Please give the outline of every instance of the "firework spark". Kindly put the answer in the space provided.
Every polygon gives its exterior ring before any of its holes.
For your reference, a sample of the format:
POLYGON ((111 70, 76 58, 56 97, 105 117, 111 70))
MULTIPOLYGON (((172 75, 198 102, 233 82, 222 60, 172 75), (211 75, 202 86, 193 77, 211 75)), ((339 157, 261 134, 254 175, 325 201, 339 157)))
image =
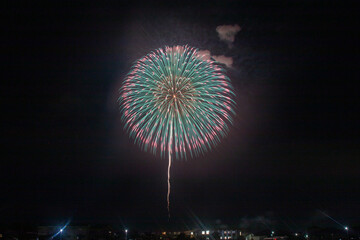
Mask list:
POLYGON ((131 70, 125 79, 120 91, 121 118, 124 123, 124 127, 136 144, 140 145, 142 149, 164 157, 168 154, 168 186, 167 203, 169 214, 170 204, 170 171, 172 159, 185 159, 189 157, 193 158, 210 150, 220 142, 221 138, 225 136, 229 130, 228 125, 232 123, 232 117, 235 113, 234 108, 235 103, 233 99, 234 94, 230 79, 226 76, 224 67, 212 59, 208 59, 201 55, 197 49, 186 46, 175 46, 157 49, 135 62, 131 70))

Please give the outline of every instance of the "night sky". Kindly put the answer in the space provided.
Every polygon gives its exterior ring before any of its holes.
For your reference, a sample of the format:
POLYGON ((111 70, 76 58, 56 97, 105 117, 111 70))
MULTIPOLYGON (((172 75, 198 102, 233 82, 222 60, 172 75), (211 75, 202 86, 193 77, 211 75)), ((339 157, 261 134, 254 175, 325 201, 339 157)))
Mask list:
POLYGON ((1 107, 0 222, 20 222, 55 224, 71 219, 78 222, 107 223, 141 229, 165 229, 171 226, 183 228, 196 226, 196 217, 205 224, 243 227, 260 224, 260 228, 287 228, 297 231, 312 225, 340 226, 321 214, 319 209, 345 225, 360 223, 360 166, 359 91, 357 85, 359 79, 359 18, 353 1, 210 1, 124 2, 111 1, 87 2, 58 1, 50 5, 32 2, 3 5, 5 35, 1 41, 3 65, 5 69, 1 78, 1 107), (234 62, 228 73, 235 88, 237 105, 235 122, 229 134, 216 149, 202 157, 173 163, 172 170, 171 221, 167 221, 166 198, 167 160, 143 152, 131 141, 123 130, 117 99, 119 86, 134 61, 157 47, 187 44, 212 53, 232 57, 234 62), (238 24, 242 30, 236 34, 232 47, 220 40, 216 31, 216 26, 238 24))

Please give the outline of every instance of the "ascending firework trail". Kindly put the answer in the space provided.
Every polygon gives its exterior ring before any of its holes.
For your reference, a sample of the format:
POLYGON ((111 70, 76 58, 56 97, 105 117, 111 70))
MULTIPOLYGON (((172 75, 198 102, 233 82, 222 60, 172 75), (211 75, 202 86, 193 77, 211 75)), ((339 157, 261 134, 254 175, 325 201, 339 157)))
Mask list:
POLYGON ((170 219, 170 171, 172 160, 190 157, 195 157, 208 151, 219 143, 222 137, 228 133, 228 123, 232 123, 234 112, 233 88, 229 79, 225 74, 224 68, 214 60, 201 55, 197 49, 186 46, 175 46, 157 49, 135 62, 131 70, 125 79, 120 91, 121 118, 127 131, 134 142, 140 145, 143 150, 150 151, 154 154, 160 153, 161 158, 168 154, 168 183, 167 206, 170 219))

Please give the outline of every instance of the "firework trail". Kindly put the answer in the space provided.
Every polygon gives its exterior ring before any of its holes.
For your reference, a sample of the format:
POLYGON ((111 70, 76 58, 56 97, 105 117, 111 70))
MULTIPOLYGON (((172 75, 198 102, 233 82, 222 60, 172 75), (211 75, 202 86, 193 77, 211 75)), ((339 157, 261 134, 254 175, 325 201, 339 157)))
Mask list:
POLYGON ((233 99, 235 95, 230 80, 225 74, 224 68, 213 59, 208 59, 204 56, 200 55, 198 49, 187 46, 175 46, 157 49, 135 62, 131 70, 126 77, 120 91, 121 118, 125 129, 136 144, 140 145, 142 149, 164 157, 168 154, 168 181, 167 206, 170 218, 170 172, 173 159, 182 159, 193 158, 210 150, 220 142, 221 138, 226 136, 229 129, 227 124, 232 123, 232 117, 235 113, 234 108, 235 103, 233 99))
MULTIPOLYGON (((168 187, 167 198, 167 202, 168 216, 170 220, 170 189, 171 191, 170 177, 171 161, 171 151, 169 151, 169 156, 168 160, 169 158, 168 165, 168 171, 167 175, 168 177, 167 181, 168 187)), ((169 145, 169 149, 171 149, 170 147, 170 143, 169 145)))

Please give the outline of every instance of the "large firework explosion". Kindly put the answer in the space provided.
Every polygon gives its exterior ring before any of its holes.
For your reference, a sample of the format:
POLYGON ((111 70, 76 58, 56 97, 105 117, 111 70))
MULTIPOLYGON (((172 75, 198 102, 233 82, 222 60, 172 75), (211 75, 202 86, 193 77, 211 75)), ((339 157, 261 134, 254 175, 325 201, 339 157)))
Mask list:
POLYGON ((167 199, 169 211, 170 181, 170 170, 172 158, 180 159, 189 157, 195 157, 208 151, 219 143, 222 137, 228 133, 228 123, 232 123, 232 116, 234 112, 234 93, 230 80, 225 74, 224 68, 214 60, 199 53, 198 49, 187 46, 175 46, 157 49, 135 62, 121 87, 119 100, 121 105, 122 120, 125 125, 124 127, 137 144, 145 151, 150 151, 154 154, 160 153, 161 158, 168 156, 169 161, 168 170, 168 190, 167 199))

